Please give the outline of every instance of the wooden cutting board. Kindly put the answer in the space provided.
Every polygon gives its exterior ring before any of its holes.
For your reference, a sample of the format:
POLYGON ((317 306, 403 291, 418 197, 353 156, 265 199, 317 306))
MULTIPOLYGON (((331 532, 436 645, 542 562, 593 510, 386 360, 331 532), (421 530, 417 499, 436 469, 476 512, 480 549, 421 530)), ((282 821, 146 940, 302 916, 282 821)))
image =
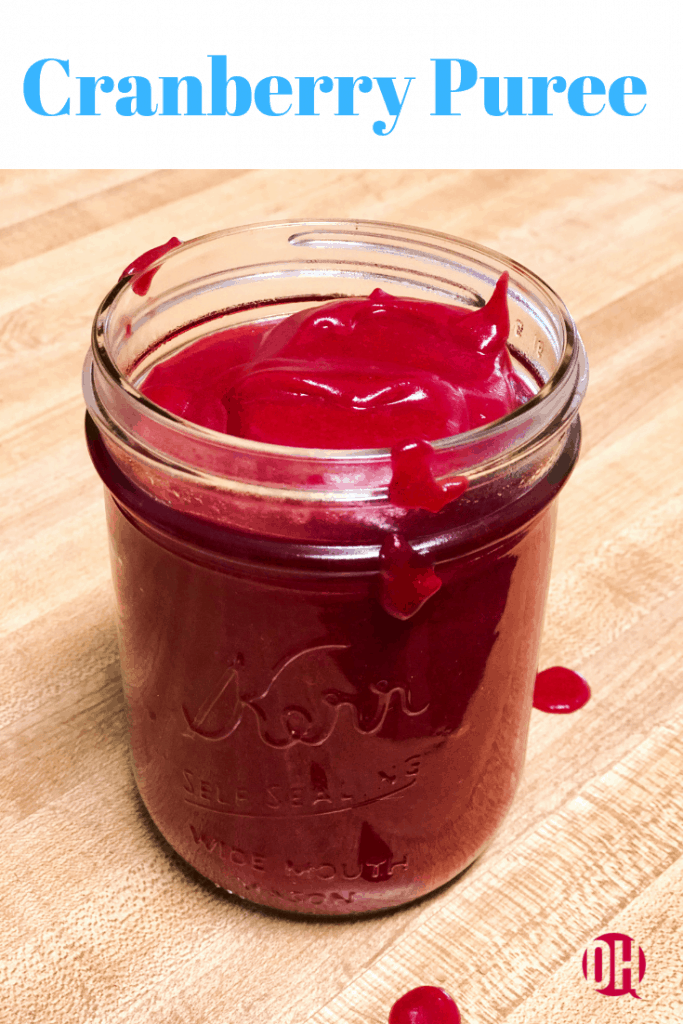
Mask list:
POLYGON ((466 1024, 546 1024, 683 1021, 682 955, 683 943, 683 682, 681 640, 683 564, 683 172, 440 171, 436 172, 38 171, 0 173, 0 320, 2 607, 0 750, 0 1022, 47 1024, 384 1024, 392 1001, 413 985, 438 984, 454 994, 466 1024), (560 293, 577 320, 591 360, 591 385, 582 413, 585 441, 580 464, 563 494, 541 665, 568 664, 589 678, 595 696, 573 716, 533 715, 525 775, 511 813, 491 847, 456 884, 416 906, 366 921, 326 922, 289 919, 242 906, 202 881, 159 841, 143 812, 132 781, 119 676, 101 488, 84 448, 80 371, 98 301, 134 256, 174 234, 184 238, 243 222, 299 217, 355 217, 403 222, 450 232, 503 251, 536 271, 560 293), (628 933, 647 955, 639 999, 601 995, 582 977, 581 958, 588 943, 604 932, 628 933))

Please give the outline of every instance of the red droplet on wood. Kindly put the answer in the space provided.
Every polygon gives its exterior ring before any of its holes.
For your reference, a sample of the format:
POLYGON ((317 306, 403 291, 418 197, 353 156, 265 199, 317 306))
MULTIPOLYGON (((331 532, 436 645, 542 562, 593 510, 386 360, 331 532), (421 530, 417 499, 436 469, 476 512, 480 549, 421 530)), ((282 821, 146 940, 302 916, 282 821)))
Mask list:
POLYGON ((388 1024, 461 1024, 461 1018, 456 1004, 447 992, 440 988, 429 986, 422 986, 405 993, 393 1006, 389 1015, 388 1024))

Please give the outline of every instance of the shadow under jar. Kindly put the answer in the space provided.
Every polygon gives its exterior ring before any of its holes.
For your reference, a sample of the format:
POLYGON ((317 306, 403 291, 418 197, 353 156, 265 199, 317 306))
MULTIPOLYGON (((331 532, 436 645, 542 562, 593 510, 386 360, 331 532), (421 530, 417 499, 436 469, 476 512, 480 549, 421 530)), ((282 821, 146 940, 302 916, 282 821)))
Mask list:
POLYGON ((559 298, 536 276, 500 254, 446 235, 385 223, 350 221, 262 224, 220 232, 182 244, 159 259, 141 287, 129 276, 112 288, 97 313, 84 373, 89 448, 105 488, 123 672, 136 781, 150 815, 170 844, 203 875, 243 898, 275 908, 309 914, 354 914, 397 906, 437 889, 464 869, 490 841, 510 806, 522 769, 552 553, 555 499, 579 455, 578 409, 588 379, 585 354, 573 321, 559 298), (504 270, 509 271, 510 351, 516 371, 532 383, 535 397, 500 420, 433 443, 438 480, 466 476, 469 490, 438 513, 398 508, 388 500, 391 460, 389 450, 298 449, 241 439, 192 424, 153 404, 137 389, 152 367, 215 333, 283 317, 333 298, 368 295, 374 289, 474 309, 484 304, 504 270), (378 599, 379 549, 388 531, 398 531, 432 564, 443 585, 409 620, 387 615, 378 599))

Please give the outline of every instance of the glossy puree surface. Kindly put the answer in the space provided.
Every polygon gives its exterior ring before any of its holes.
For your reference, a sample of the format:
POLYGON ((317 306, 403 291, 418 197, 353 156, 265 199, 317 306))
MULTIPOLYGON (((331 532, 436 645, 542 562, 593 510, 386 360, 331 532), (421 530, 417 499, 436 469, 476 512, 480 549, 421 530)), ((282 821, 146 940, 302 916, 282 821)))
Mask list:
POLYGON ((507 276, 503 274, 486 306, 472 311, 429 301, 392 297, 378 288, 367 298, 334 301, 258 327, 233 328, 182 351, 152 369, 140 388, 155 404, 203 426, 258 441, 289 446, 336 449, 386 447, 441 438, 473 429, 507 414, 531 397, 531 389, 514 371, 506 343, 508 337, 507 276))

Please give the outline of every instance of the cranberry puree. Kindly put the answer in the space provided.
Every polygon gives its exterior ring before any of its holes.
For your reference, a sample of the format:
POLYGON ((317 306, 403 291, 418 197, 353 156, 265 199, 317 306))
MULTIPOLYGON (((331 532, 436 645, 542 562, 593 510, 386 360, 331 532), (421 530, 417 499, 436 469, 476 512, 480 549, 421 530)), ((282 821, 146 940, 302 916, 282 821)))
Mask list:
MULTIPOLYGON (((240 562, 240 538, 225 531, 223 555, 216 540, 199 549, 200 533, 186 540, 165 508, 130 487, 93 436, 90 451, 108 486, 107 506, 114 557, 122 659, 137 783, 150 813, 172 846, 203 874, 236 894, 274 907, 316 914, 358 913, 400 904, 438 888, 467 866, 496 831, 510 805, 522 768, 553 537, 552 492, 545 488, 514 530, 485 547, 438 563, 437 570, 407 564, 424 602, 415 612, 413 590, 383 565, 379 581, 400 614, 386 614, 374 574, 336 576, 333 562, 316 574, 240 562)), ((407 543, 399 535, 391 540, 403 560, 407 543)))
POLYGON ((408 619, 423 605, 425 601, 440 589, 441 581, 434 571, 432 565, 419 558, 407 540, 396 533, 390 533, 384 541, 380 550, 380 598, 384 609, 395 617, 401 619, 408 619))
POLYGON ((433 450, 428 441, 418 440, 392 446, 392 478, 388 495, 393 503, 404 508, 419 508, 434 512, 438 512, 467 489, 468 483, 466 477, 458 477, 444 484, 436 483, 433 471, 433 450))
MULTIPOLYGON (((581 343, 560 300, 528 271, 471 243, 393 225, 323 224, 240 228, 144 255, 102 302, 93 333, 93 354, 85 373, 89 449, 105 488, 124 685, 136 782, 151 817, 173 848, 204 876, 239 897, 280 910, 334 916, 380 911, 423 897, 461 873, 493 838, 512 802, 523 766, 553 545, 556 498, 578 457, 580 430, 576 415, 584 384, 581 343), (339 298, 366 278, 412 297, 395 297, 377 287, 366 297, 339 298), (452 294, 454 306, 417 297, 452 294), (515 317, 515 362, 509 344, 511 311, 515 317)), ((390 1024, 457 1024, 459 1012, 446 992, 426 987, 404 996, 393 1009, 390 1024)))
MULTIPOLYGON (((468 488, 464 476, 440 485, 433 476, 433 450, 428 440, 460 433, 505 415, 531 397, 531 390, 514 372, 506 344, 509 331, 507 300, 508 274, 502 274, 487 305, 473 311, 422 301, 395 298, 376 288, 367 299, 348 299, 305 310, 263 328, 260 337, 248 328, 252 351, 244 362, 235 362, 230 353, 244 351, 238 331, 216 337, 210 352, 207 344, 166 361, 151 371, 140 390, 155 403, 202 426, 259 441, 292 446, 342 448, 391 447, 393 474, 389 494, 395 505, 438 512, 468 488)), ((442 584, 430 565, 416 565, 408 542, 393 535, 382 546, 380 600, 388 613, 402 619, 411 617, 442 584)))
POLYGON ((457 1006, 451 997, 442 989, 431 986, 421 986, 407 992, 394 1003, 389 1015, 388 1024, 460 1024, 461 1018, 457 1006))
MULTIPOLYGON (((394 447, 397 453, 419 457, 422 449, 406 450, 405 445, 451 436, 500 418, 530 398, 532 391, 514 372, 506 344, 510 330, 506 297, 508 274, 502 274, 488 304, 474 311, 421 300, 395 298, 376 288, 368 298, 340 300, 294 314, 271 325, 265 324, 249 358, 236 364, 231 359, 236 332, 215 336, 216 352, 207 357, 207 346, 186 351, 154 368, 142 385, 142 392, 154 402, 201 425, 257 441, 307 448, 355 448, 394 447)), ((404 469, 394 494, 409 493, 408 507, 413 507, 418 486, 427 502, 417 506, 437 511, 463 488, 463 482, 450 484, 448 495, 421 480, 410 488, 404 469)), ((404 459, 413 474, 417 460, 404 459)))
POLYGON ((180 240, 174 236, 168 242, 148 250, 126 267, 120 276, 120 280, 128 276, 133 276, 132 289, 136 295, 142 296, 147 295, 156 271, 152 270, 144 273, 151 264, 168 252, 182 244, 180 240))
POLYGON ((585 706, 591 695, 591 691, 587 681, 577 673, 567 668, 556 666, 544 670, 537 675, 534 691, 533 706, 538 709, 547 713, 562 714, 574 712, 585 706))

